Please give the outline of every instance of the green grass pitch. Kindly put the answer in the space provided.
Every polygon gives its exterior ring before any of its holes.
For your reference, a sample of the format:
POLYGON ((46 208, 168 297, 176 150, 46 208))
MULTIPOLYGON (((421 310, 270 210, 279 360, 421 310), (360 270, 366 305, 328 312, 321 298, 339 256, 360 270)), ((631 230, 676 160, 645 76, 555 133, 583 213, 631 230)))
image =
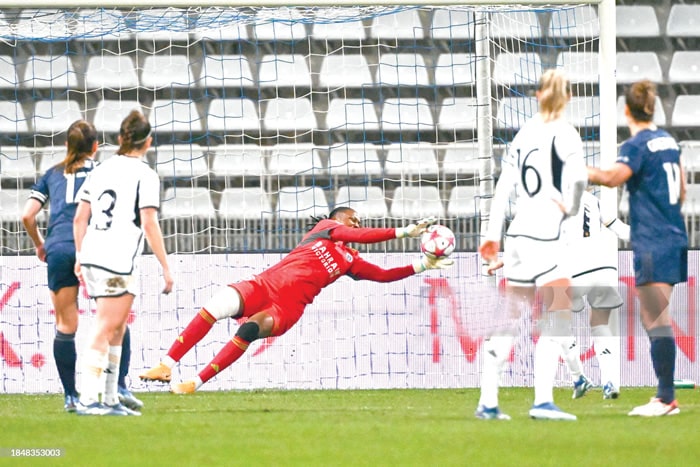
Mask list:
POLYGON ((698 425, 700 413, 700 390, 677 390, 682 414, 646 420, 625 415, 632 407, 647 402, 654 390, 647 388, 624 389, 619 400, 604 401, 600 391, 592 391, 580 400, 571 400, 570 390, 556 389, 555 398, 560 407, 579 416, 578 422, 535 421, 526 417, 533 398, 532 388, 505 388, 501 390, 501 408, 514 418, 510 421, 485 421, 472 418, 479 391, 474 389, 425 390, 200 392, 186 397, 161 392, 138 394, 146 402, 142 417, 84 417, 63 413, 60 395, 0 395, 0 446, 2 450, 1 465, 38 465, 201 466, 230 465, 407 466, 480 465, 555 466, 600 465, 633 466, 664 465, 685 466, 700 464, 698 425), (7 456, 7 448, 39 448, 63 448, 61 459, 14 459, 7 456))

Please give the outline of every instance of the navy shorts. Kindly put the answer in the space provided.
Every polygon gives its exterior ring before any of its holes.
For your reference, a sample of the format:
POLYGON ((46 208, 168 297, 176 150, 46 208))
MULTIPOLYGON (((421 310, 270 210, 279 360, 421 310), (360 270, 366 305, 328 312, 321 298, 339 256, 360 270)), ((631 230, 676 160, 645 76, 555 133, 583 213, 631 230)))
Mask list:
POLYGON ((679 283, 687 281, 688 259, 688 250, 686 246, 666 245, 659 245, 652 249, 634 249, 634 259, 635 281, 637 286, 655 282, 669 284, 673 285, 679 283))
POLYGON ((79 281, 74 272, 75 258, 75 246, 71 243, 60 243, 52 245, 46 256, 48 278, 48 286, 51 291, 55 292, 64 287, 79 286, 79 281))

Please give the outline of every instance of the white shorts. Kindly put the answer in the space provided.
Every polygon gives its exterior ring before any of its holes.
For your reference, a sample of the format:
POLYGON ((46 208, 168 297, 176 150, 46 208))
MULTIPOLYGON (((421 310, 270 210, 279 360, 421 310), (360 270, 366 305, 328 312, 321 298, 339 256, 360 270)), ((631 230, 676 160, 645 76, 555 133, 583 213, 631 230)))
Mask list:
POLYGON ((559 241, 544 241, 523 237, 507 237, 505 241, 503 260, 504 264, 504 275, 510 285, 519 286, 541 286, 555 280, 570 277, 568 270, 565 266, 562 253, 563 244, 559 241))
POLYGON ((129 293, 133 295, 137 295, 138 287, 138 271, 135 267, 131 275, 123 275, 112 272, 93 266, 81 266, 82 274, 88 294, 91 298, 108 297, 117 297, 129 293))
POLYGON ((576 274, 572 278, 572 311, 579 312, 583 310, 585 306, 583 298, 585 296, 591 307, 595 309, 614 309, 619 307, 624 303, 618 291, 618 273, 616 268, 612 267, 603 267, 601 268, 576 274))

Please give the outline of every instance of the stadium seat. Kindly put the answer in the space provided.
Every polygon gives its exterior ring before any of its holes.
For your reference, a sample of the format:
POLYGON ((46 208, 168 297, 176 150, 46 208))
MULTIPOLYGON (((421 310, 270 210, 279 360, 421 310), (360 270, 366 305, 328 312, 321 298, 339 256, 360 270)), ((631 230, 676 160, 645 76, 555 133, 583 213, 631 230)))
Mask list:
POLYGON ((446 180, 454 180, 463 176, 473 177, 479 173, 481 161, 479 160, 478 143, 468 143, 466 144, 454 144, 447 147, 444 152, 442 168, 443 178, 446 180))
POLYGON ((346 130, 369 131, 377 131, 379 128, 379 122, 373 102, 368 99, 360 98, 340 98, 335 98, 330 101, 328 111, 326 117, 326 127, 330 130, 346 130))
POLYGON ((700 31, 698 27, 700 24, 700 4, 672 4, 666 25, 666 35, 670 37, 700 37, 700 31))
POLYGON ((101 100, 97 104, 93 119, 93 123, 98 131, 102 132, 115 133, 119 132, 123 119, 133 110, 143 111, 140 102, 133 100, 101 100))
POLYGON ((497 111, 496 122, 496 128, 505 129, 505 128, 516 129, 520 128, 525 122, 528 119, 536 113, 538 109, 538 104, 536 98, 532 97, 506 97, 501 99, 497 111))
POLYGON ((390 215, 395 218, 404 219, 417 219, 428 216, 436 216, 440 218, 445 217, 445 210, 437 187, 433 185, 421 185, 417 186, 400 186, 395 189, 393 193, 390 210, 390 215))
POLYGON ((16 88, 18 84, 18 80, 17 73, 15 65, 14 60, 11 56, 6 55, 2 55, 0 58, 0 89, 12 89, 16 88))
POLYGON ((654 7, 650 5, 616 5, 616 37, 623 38, 656 37, 660 36, 660 29, 659 24, 654 7))
POLYGON ((680 142, 683 168, 687 173, 696 174, 700 173, 700 141, 694 140, 686 140, 680 142))
POLYGON ((435 86, 471 86, 475 85, 476 62, 476 57, 474 54, 462 53, 444 53, 439 55, 435 67, 435 86))
POLYGON ((599 59, 598 52, 562 52, 558 54, 556 66, 564 71, 572 84, 578 83, 595 84, 599 83, 599 76, 598 65, 599 59))
POLYGON ((597 127, 600 125, 600 101, 599 96, 574 96, 570 101, 566 108, 566 117, 569 122, 576 127, 580 128, 597 127))
POLYGON ((384 53, 380 55, 376 81, 378 86, 426 86, 430 85, 427 68, 423 56, 419 54, 409 53, 384 53))
POLYGON ((16 63, 24 65, 24 72, 22 80, 19 84, 22 88, 29 89, 54 89, 58 91, 64 91, 77 88, 77 76, 73 64, 68 55, 32 55, 23 63, 16 63))
POLYGON ((202 64, 201 77, 198 84, 207 88, 232 88, 237 89, 254 86, 256 86, 247 57, 240 55, 206 55, 202 64))
POLYGON ((89 58, 86 71, 85 80, 87 89, 108 89, 118 91, 122 91, 134 89, 138 87, 138 76, 132 60, 129 56, 123 55, 100 55, 89 58))
POLYGON ((307 35, 304 21, 273 21, 268 17, 254 23, 253 32, 251 39, 257 41, 298 41, 306 39, 307 35))
POLYGON ((21 103, 9 100, 0 100, 0 133, 9 134, 24 133, 28 131, 28 123, 21 103))
POLYGON ((261 87, 270 87, 274 88, 287 87, 292 87, 294 88, 311 86, 311 79, 308 65, 305 57, 300 54, 282 54, 276 55, 264 55, 260 61, 258 68, 259 73, 258 84, 261 87))
POLYGON ((479 187, 470 185, 459 185, 453 187, 450 193, 447 206, 447 216, 451 218, 471 218, 479 216, 479 187))
POLYGON ((195 29, 194 38, 198 39, 216 41, 233 41, 235 42, 248 39, 247 29, 245 21, 240 21, 246 14, 237 9, 229 9, 218 7, 208 7, 193 18, 193 29, 195 29))
MULTIPOLYGON (((360 41, 366 39, 366 30, 361 20, 356 20, 352 21, 331 22, 327 21, 313 21, 311 36, 314 40, 325 41, 360 41)), ((324 9, 319 9, 318 14, 321 18, 325 18, 324 9)), ((334 14, 333 9, 330 14, 334 14)))
POLYGON ((548 33, 550 37, 557 38, 584 38, 597 37, 599 34, 599 25, 597 12, 592 5, 585 5, 572 8, 566 8, 553 12, 551 18, 548 33))
POLYGON ((75 121, 83 118, 79 105, 76 101, 68 100, 56 100, 45 99, 36 101, 32 118, 32 127, 35 133, 43 135, 51 135, 65 132, 70 124, 75 121))
POLYGON ((65 146, 47 146, 47 147, 36 148, 35 157, 39 162, 38 169, 39 175, 43 175, 47 170, 65 159, 66 155, 66 150, 65 146))
POLYGON ((155 169, 161 177, 190 179, 208 175, 208 167, 206 157, 204 150, 201 146, 186 144, 166 145, 156 146, 152 151, 155 152, 155 169))
POLYGON ((433 129, 434 125, 430 105, 426 98, 387 98, 384 102, 381 118, 381 126, 384 131, 420 131, 433 129))
POLYGON ((437 125, 439 130, 446 131, 473 130, 477 128, 477 99, 470 97, 447 97, 441 102, 437 125))
POLYGON ((129 31, 125 31, 124 26, 124 14, 119 10, 112 10, 105 8, 82 8, 75 12, 75 25, 74 34, 82 40, 90 42, 103 41, 105 42, 121 40, 125 41, 131 39, 131 35, 129 31))
POLYGON ((270 196, 264 191, 262 187, 230 187, 224 189, 221 195, 218 212, 220 217, 226 219, 250 219, 250 220, 271 218, 273 211, 270 196))
POLYGON ((176 8, 146 8, 139 11, 134 17, 130 27, 133 32, 138 34, 139 40, 152 41, 187 42, 189 38, 189 16, 187 10, 176 8))
POLYGON ((213 176, 224 177, 252 176, 257 177, 266 174, 265 160, 260 146, 252 144, 242 145, 223 145, 210 147, 209 149, 212 155, 212 161, 211 170, 213 176))
MULTIPOLYGON (((30 190, 28 189, 2 189, 0 192, 0 221, 6 222, 21 221, 23 211, 26 200, 29 198, 30 190)), ((38 219, 43 221, 44 212, 40 211, 38 219)))
MULTIPOLYGON (((655 112, 653 118, 653 123, 658 126, 662 127, 666 125, 666 116, 661 99, 658 95, 655 101, 655 112)), ((625 102, 625 96, 619 96, 617 100, 617 127, 623 127, 627 126, 626 118, 624 114, 625 102)))
POLYGON ((165 190, 163 196, 160 210, 162 219, 179 218, 213 218, 216 214, 212 200, 208 189, 204 187, 170 187, 165 190))
POLYGON ((668 74, 668 79, 671 84, 679 84, 700 83, 700 51, 681 51, 677 50, 673 54, 668 74))
POLYGON ((430 144, 415 144, 407 143, 388 146, 385 164, 385 174, 390 177, 415 177, 419 178, 428 177, 433 177, 439 173, 438 164, 434 146, 430 144))
POLYGON ((140 80, 142 86, 150 90, 154 90, 176 88, 184 88, 192 86, 194 82, 193 73, 187 56, 183 54, 176 54, 172 55, 148 55, 143 61, 140 80))
POLYGON ((202 132, 203 123, 194 101, 182 99, 154 99, 148 118, 153 131, 157 133, 164 132, 202 132))
POLYGON ((504 12, 496 12, 491 15, 491 36, 495 38, 514 38, 518 39, 537 38, 544 36, 536 11, 528 11, 524 9, 520 11, 504 12))
POLYGON ((277 176, 291 176, 298 175, 302 176, 306 175, 310 176, 325 173, 319 154, 319 150, 312 145, 302 144, 278 144, 270 148, 268 168, 270 174, 277 176))
POLYGON ((296 219, 307 220, 311 216, 316 216, 327 215, 329 211, 328 203, 323 189, 317 186, 306 186, 304 187, 284 187, 280 189, 278 196, 278 201, 276 210, 278 218, 289 220, 296 219))
POLYGON ((522 85, 537 86, 542 72, 542 64, 538 53, 500 53, 496 58, 493 73, 493 77, 496 84, 505 86, 522 85))
POLYGON ((618 84, 629 84, 642 79, 647 79, 655 83, 659 83, 663 82, 663 75, 661 65, 658 57, 655 52, 618 52, 616 55, 616 75, 618 84))
POLYGON ((359 176, 377 177, 381 175, 382 169, 376 147, 368 143, 366 144, 361 143, 357 144, 344 144, 337 146, 331 147, 329 151, 329 175, 338 177, 359 176))
POLYGON ((263 126, 266 131, 285 132, 309 132, 317 127, 315 115, 310 99, 302 97, 297 98, 276 98, 268 100, 264 114, 263 122, 263 126))
POLYGON ((676 98, 672 113, 671 122, 671 126, 676 127, 700 127, 700 95, 678 95, 676 98))
POLYGON ((5 145, 0 148, 0 176, 4 179, 33 179, 37 174, 35 162, 32 154, 33 148, 5 145))
POLYGON ((475 25, 474 18, 474 13, 464 10, 438 9, 434 11, 430 28, 430 36, 435 40, 443 40, 472 39, 474 35, 474 29, 475 25))
POLYGON ((376 39, 403 40, 414 40, 423 39, 425 35, 420 18, 418 9, 410 9, 389 15, 378 15, 373 17, 370 28, 370 37, 376 39))
POLYGON ((361 219, 379 219, 387 217, 388 211, 384 194, 382 188, 378 186, 342 186, 337 190, 335 201, 335 207, 346 206, 355 210, 361 219))
POLYGON ((31 9, 25 9, 18 15, 17 20, 12 36, 22 40, 55 41, 71 39, 73 33, 72 26, 73 22, 69 20, 72 12, 46 8, 36 9, 31 9))
POLYGON ((249 99, 243 98, 232 98, 228 99, 214 99, 210 102, 207 114, 207 130, 210 132, 225 132, 226 135, 236 134, 242 134, 247 131, 259 131, 261 123, 258 114, 257 107, 257 103, 249 99))
POLYGON ((324 58, 319 75, 319 83, 321 87, 330 89, 341 88, 364 87, 373 85, 373 81, 367 59, 364 55, 358 54, 341 54, 337 55, 330 55, 324 58))

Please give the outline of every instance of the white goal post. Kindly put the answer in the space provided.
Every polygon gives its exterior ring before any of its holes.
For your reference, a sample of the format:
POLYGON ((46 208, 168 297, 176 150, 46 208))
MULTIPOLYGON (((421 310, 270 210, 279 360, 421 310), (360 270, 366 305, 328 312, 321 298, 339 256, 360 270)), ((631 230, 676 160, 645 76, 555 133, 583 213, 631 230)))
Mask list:
MULTIPOLYGON (((142 109, 153 125, 156 142, 147 160, 161 174, 163 228, 176 276, 176 293, 163 298, 151 278, 159 275, 150 255, 144 256, 143 291, 134 307, 132 376, 154 363, 217 287, 246 277, 279 260, 305 233, 310 214, 324 214, 340 203, 356 207, 369 226, 398 226, 432 213, 458 234, 457 266, 444 273, 429 273, 392 284, 355 283, 344 278, 323 292, 294 329, 280 339, 259 342, 245 358, 210 384, 209 389, 437 387, 476 386, 480 343, 499 298, 483 282, 476 248, 486 224, 498 160, 523 120, 536 111, 533 94, 542 69, 558 66, 570 71, 575 95, 569 114, 583 136, 588 164, 612 163, 617 145, 615 62, 615 4, 613 0, 566 2, 437 2, 428 6, 413 0, 394 5, 372 0, 362 4, 340 1, 265 2, 241 5, 215 0, 203 3, 126 1, 107 5, 91 0, 66 3, 28 0, 20 5, 0 1, 0 267, 1 327, 0 385, 8 392, 54 392, 60 389, 47 342, 53 340, 53 320, 43 264, 38 262, 18 216, 28 190, 45 169, 61 159, 66 127, 77 117, 96 123, 102 144, 97 158, 113 156, 119 120, 134 107, 142 109)), ((178 368, 174 376, 191 376, 233 335, 237 322, 221 323, 178 368)), ((401 240, 359 249, 369 260, 386 267, 407 263, 418 255, 418 243, 401 240)), ((508 384, 531 384, 530 342, 524 338, 508 384)), ((80 342, 90 324, 92 304, 81 297, 80 342)), ((617 193, 604 189, 602 205, 606 212, 617 210, 617 193)), ((147 388, 132 379, 135 390, 147 388)))

